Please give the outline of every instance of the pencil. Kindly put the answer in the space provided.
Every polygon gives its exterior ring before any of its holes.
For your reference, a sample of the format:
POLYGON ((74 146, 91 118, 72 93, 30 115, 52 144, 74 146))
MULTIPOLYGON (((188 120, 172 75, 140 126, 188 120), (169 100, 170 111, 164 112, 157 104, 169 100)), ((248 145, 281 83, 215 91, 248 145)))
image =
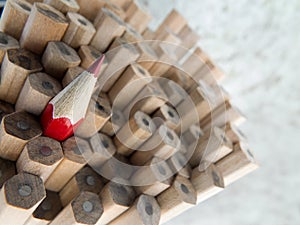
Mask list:
POLYGON ((104 59, 104 55, 96 60, 92 66, 85 71, 80 75, 66 87, 56 96, 49 102, 44 111, 41 118, 41 122, 43 127, 44 135, 60 141, 66 140, 69 137, 73 135, 74 131, 80 124, 83 120, 85 116, 93 91, 95 85, 97 80, 102 63, 104 59))

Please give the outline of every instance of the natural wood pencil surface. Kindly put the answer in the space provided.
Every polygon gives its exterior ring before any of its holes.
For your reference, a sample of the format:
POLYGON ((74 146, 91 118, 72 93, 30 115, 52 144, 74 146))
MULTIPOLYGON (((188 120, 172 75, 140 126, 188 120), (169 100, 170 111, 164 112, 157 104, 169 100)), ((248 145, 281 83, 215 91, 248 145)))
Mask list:
POLYGON ((8 224, 23 225, 46 196, 46 191, 45 191, 42 179, 37 176, 31 174, 25 173, 19 173, 8 180, 0 191, 0 219, 8 224))
POLYGON ((85 225, 160 225, 218 193, 230 184, 256 169, 258 165, 252 153, 244 142, 248 141, 238 127, 246 117, 231 103, 231 97, 222 86, 223 72, 198 45, 199 35, 182 15, 175 8, 169 12, 154 31, 150 22, 152 17, 141 0, 7 0, 0 22, 0 222, 9 225, 85 225))

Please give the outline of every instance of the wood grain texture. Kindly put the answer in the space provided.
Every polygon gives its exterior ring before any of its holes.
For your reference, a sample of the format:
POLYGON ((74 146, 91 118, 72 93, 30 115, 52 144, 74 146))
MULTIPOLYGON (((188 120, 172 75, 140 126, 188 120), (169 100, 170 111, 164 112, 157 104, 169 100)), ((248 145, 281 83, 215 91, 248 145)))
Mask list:
POLYGON ((126 22, 136 29, 137 31, 141 33, 146 29, 152 18, 151 16, 142 5, 137 2, 139 1, 131 1, 126 11, 126 15, 125 22, 126 22))
POLYGON ((214 164, 208 163, 206 165, 206 169, 201 171, 200 171, 198 167, 194 168, 192 174, 191 181, 197 193, 197 204, 201 203, 202 202, 223 190, 225 186, 224 181, 224 179, 222 173, 223 171, 215 166, 214 164))
POLYGON ((156 127, 159 127, 164 124, 166 126, 171 129, 175 130, 179 125, 180 127, 180 119, 178 114, 176 110, 172 107, 167 104, 166 104, 162 106, 153 114, 153 116, 156 127))
POLYGON ((161 125, 156 131, 140 148, 142 150, 136 152, 130 157, 130 161, 135 165, 143 166, 146 162, 148 162, 151 158, 155 156, 160 158, 164 160, 168 159, 179 150, 180 144, 180 140, 176 133, 175 132, 164 125, 161 125))
POLYGON ((67 72, 66 72, 62 81, 62 86, 65 87, 69 84, 77 77, 83 72, 84 72, 84 69, 82 67, 76 66, 78 67, 74 67, 68 68, 67 72))
POLYGON ((120 7, 116 4, 112 3, 111 1, 105 0, 105 4, 104 7, 111 11, 118 16, 123 20, 125 19, 126 15, 125 11, 120 7))
POLYGON ((43 65, 46 72, 50 75, 57 79, 62 80, 62 79, 68 68, 73 67, 79 66, 81 61, 81 60, 76 51, 66 44, 62 42, 49 42, 43 55, 42 60, 43 65))
POLYGON ((33 116, 25 112, 17 112, 4 116, 2 120, 0 132, 0 157, 13 161, 16 161, 21 153, 25 145, 30 141, 38 137, 42 134, 42 130, 39 123, 35 119, 33 116))
POLYGON ((104 7, 106 3, 106 1, 100 0, 90 0, 88 5, 86 0, 77 0, 78 5, 79 3, 80 8, 79 13, 91 21, 94 21, 102 7, 104 7))
POLYGON ((128 156, 131 154, 147 141, 154 133, 156 129, 156 127, 154 123, 150 117, 146 114, 142 112, 139 111, 134 114, 134 116, 122 127, 114 138, 114 142, 116 146, 117 150, 118 153, 123 155, 128 156))
POLYGON ((229 122, 233 123, 233 124, 238 126, 242 124, 246 119, 242 112, 231 103, 230 100, 226 99, 225 102, 224 102, 219 105, 212 111, 210 115, 208 115, 201 121, 202 125, 204 131, 208 130, 213 126, 223 127, 229 122))
POLYGON ((113 109, 111 119, 108 121, 106 123, 101 130, 102 133, 106 134, 111 137, 115 135, 126 122, 125 118, 123 114, 120 110, 113 109))
POLYGON ((102 180, 100 176, 94 171, 89 167, 85 167, 75 174, 73 178, 69 181, 59 193, 62 205, 65 207, 67 205, 81 192, 86 191, 98 194, 101 190, 103 186, 102 180))
POLYGON ((20 39, 23 29, 31 11, 32 5, 26 1, 24 0, 11 0, 7 1, 2 14, 0 24, 0 30, 18 40, 20 39))
POLYGON ((92 151, 92 155, 89 164, 92 168, 96 169, 101 167, 105 162, 112 158, 116 151, 116 150, 115 146, 110 137, 106 135, 101 133, 97 133, 89 140, 91 147, 92 151))
POLYGON ((121 110, 125 108, 132 100, 146 85, 152 81, 151 75, 150 75, 148 71, 143 68, 143 67, 136 63, 134 63, 129 65, 112 87, 109 92, 108 95, 114 107, 121 110))
POLYGON ((190 164, 189 165, 188 160, 185 156, 185 155, 180 152, 177 152, 171 157, 167 160, 167 162, 171 170, 172 170, 173 174, 177 174, 178 173, 179 175, 188 179, 190 178, 192 171, 190 164))
POLYGON ((255 170, 259 167, 257 162, 247 144, 246 144, 242 142, 238 142, 234 147, 234 151, 230 154, 221 160, 216 163, 217 168, 221 171, 224 177, 224 181, 225 185, 226 186, 232 183, 251 172, 255 170))
POLYGON ((35 115, 40 115, 43 111, 47 105, 50 100, 60 92, 62 88, 60 83, 49 75, 45 73, 40 72, 38 73, 34 73, 29 75, 26 80, 24 85, 20 93, 15 106, 16 111, 26 111, 35 115))
POLYGON ((51 175, 47 180, 45 184, 47 189, 52 191, 59 192, 76 173, 85 166, 91 154, 90 146, 88 142, 82 139, 72 137, 64 141, 62 145, 64 154, 64 158, 51 175))
POLYGON ((48 42, 53 41, 60 41, 68 27, 68 23, 66 18, 63 14, 52 7, 46 4, 42 3, 35 3, 32 9, 28 19, 26 23, 20 39, 20 43, 21 47, 28 49, 33 52, 40 54, 43 52, 48 42), (44 28, 47 27, 47 29, 44 28))
POLYGON ((43 181, 37 176, 31 174, 25 173, 21 173, 14 176, 5 183, 3 187, 0 191, 0 217, 1 221, 5 221, 5 223, 10 224, 19 225, 23 225, 46 196, 46 192, 44 188, 43 181))
POLYGON ((33 174, 38 176, 45 181, 46 181, 56 168, 59 164, 63 158, 63 154, 61 144, 57 141, 53 139, 45 137, 39 137, 27 143, 19 157, 17 161, 16 165, 18 172, 25 172, 33 174))
POLYGON ((113 220, 118 217, 123 213, 130 208, 130 207, 134 202, 136 195, 135 191, 133 187, 117 183, 112 182, 108 182, 104 187, 101 192, 99 196, 102 201, 103 207, 104 212, 100 219, 97 223, 97 225, 105 225, 109 223, 113 220))
POLYGON ((80 14, 69 12, 67 15, 68 20, 69 18, 70 23, 68 28, 62 40, 73 48, 77 48, 83 45, 88 45, 95 34, 96 30, 91 22, 80 14))
POLYGON ((156 111, 156 110, 167 102, 167 97, 163 89, 159 86, 158 82, 154 81, 153 81, 143 88, 123 111, 124 115, 126 116, 130 116, 134 115, 135 112, 140 111, 141 111, 149 115, 150 115, 156 111))
POLYGON ((91 42, 91 45, 97 49, 101 52, 103 52, 106 50, 116 37, 121 37, 124 32, 126 28, 124 23, 121 18, 109 10, 105 8, 102 8, 97 16, 94 21, 94 25, 96 29, 96 33, 94 37, 91 42))
POLYGON ((189 161, 190 165, 194 168, 200 165, 204 162, 202 161, 207 161, 213 163, 215 163, 229 154, 233 151, 233 146, 231 140, 228 138, 223 130, 217 127, 214 127, 211 132, 209 131, 204 134, 204 136, 200 137, 196 146, 191 146, 191 147, 196 149, 188 149, 189 154, 192 153, 192 156, 189 161))
POLYGON ((164 27, 167 27, 175 33, 178 34, 187 23, 187 21, 177 10, 173 9, 166 17, 162 23, 160 25, 156 31, 156 34, 162 32, 160 31, 166 28, 164 27))
POLYGON ((139 56, 139 52, 137 50, 134 45, 132 45, 128 44, 126 40, 123 39, 118 37, 115 40, 112 44, 109 51, 106 55, 108 61, 108 65, 107 67, 99 78, 99 83, 103 82, 102 92, 106 92, 110 91, 113 86, 121 76, 128 66, 132 63, 134 63, 139 56))
POLYGON ((0 99, 4 100, 12 104, 15 104, 26 79, 30 73, 38 72, 42 70, 42 65, 40 64, 40 60, 38 56, 24 49, 12 49, 8 50, 4 58, 1 69, 0 97, 0 99))
MULTIPOLYGON (((81 63, 80 66, 85 69, 89 69, 87 68, 90 67, 93 62, 95 62, 96 59, 102 56, 102 53, 95 48, 91 46, 83 45, 79 47, 78 54, 79 55, 81 59, 81 63)), ((104 63, 103 67, 101 69, 102 71, 106 68, 107 64, 107 60, 105 60, 104 63)))
POLYGON ((76 0, 44 0, 43 2, 53 7, 58 10, 64 14, 67 14, 69 12, 78 12, 80 8, 76 0))
POLYGON ((135 188, 137 193, 139 194, 143 193, 152 196, 156 196, 158 195, 168 188, 169 188, 172 182, 173 177, 173 173, 170 168, 166 162, 159 158, 155 157, 142 166, 143 167, 138 168, 131 178, 131 183, 136 186, 135 188), (147 180, 144 179, 147 178, 147 180))
POLYGON ((112 221, 109 225, 126 225, 130 224, 139 225, 157 225, 159 224, 160 216, 160 208, 157 202, 154 197, 149 196, 145 195, 140 195, 137 199, 133 205, 124 213, 116 219, 112 221))
POLYGON ((103 211, 102 203, 97 194, 90 192, 81 192, 78 196, 69 203, 58 215, 50 224, 51 225, 59 225, 63 224, 76 225, 82 225, 87 224, 91 225, 96 224, 96 223, 102 215, 103 211))
POLYGON ((184 212, 191 208, 195 206, 197 201, 197 195, 195 190, 192 184, 188 179, 178 175, 175 179, 171 187, 164 191, 164 192, 157 196, 157 201, 161 209, 161 215, 160 224, 163 224, 184 212))
POLYGON ((135 43, 143 40, 144 39, 142 35, 134 28, 131 25, 127 24, 126 25, 126 29, 123 35, 122 34, 122 38, 123 38, 129 42, 127 43, 135 43))
POLYGON ((112 113, 111 110, 111 106, 108 98, 106 94, 100 93, 98 97, 93 97, 91 100, 86 114, 85 119, 80 125, 76 131, 75 134, 83 138, 89 138, 96 134, 105 124, 110 118, 112 113))

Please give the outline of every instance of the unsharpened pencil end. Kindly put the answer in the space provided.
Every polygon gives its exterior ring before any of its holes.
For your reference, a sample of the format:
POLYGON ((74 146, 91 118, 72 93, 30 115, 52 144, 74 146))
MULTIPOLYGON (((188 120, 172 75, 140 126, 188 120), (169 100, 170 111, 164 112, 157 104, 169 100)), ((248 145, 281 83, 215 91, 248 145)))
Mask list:
POLYGON ((96 77, 97 78, 100 74, 101 67, 105 58, 105 55, 104 54, 96 60, 87 70, 89 72, 93 74, 95 78, 96 77))

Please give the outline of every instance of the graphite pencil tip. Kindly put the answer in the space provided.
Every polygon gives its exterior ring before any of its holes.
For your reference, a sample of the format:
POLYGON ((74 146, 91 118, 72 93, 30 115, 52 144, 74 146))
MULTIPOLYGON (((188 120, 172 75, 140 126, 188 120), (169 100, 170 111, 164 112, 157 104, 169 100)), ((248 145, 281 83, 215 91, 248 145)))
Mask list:
POLYGON ((100 73, 101 67, 105 58, 105 55, 104 54, 96 60, 96 61, 86 70, 90 73, 94 75, 94 77, 98 78, 96 77, 98 77, 100 73))

